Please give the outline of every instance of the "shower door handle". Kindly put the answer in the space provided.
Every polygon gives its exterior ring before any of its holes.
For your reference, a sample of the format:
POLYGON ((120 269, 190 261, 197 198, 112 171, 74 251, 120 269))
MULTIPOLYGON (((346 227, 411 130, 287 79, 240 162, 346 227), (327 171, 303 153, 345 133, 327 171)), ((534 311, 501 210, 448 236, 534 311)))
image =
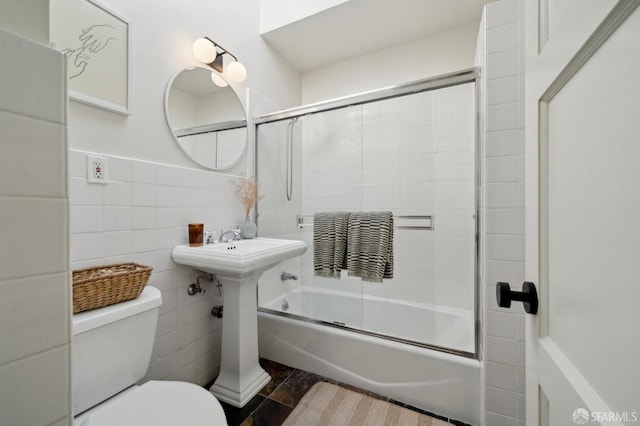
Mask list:
POLYGON ((531 282, 524 282, 523 284, 522 291, 512 291, 508 282, 498 282, 496 288, 496 295, 498 306, 508 308, 511 306, 511 301, 522 301, 523 303, 525 312, 534 315, 537 313, 538 307, 538 298, 535 285, 531 282))

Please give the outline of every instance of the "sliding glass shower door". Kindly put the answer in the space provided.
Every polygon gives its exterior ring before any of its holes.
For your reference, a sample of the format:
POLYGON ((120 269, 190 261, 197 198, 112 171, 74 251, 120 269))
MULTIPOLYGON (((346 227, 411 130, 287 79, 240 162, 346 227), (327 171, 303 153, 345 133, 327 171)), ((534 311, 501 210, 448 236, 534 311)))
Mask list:
POLYGON ((298 117, 260 123, 257 127, 257 175, 262 199, 258 212, 259 236, 302 239, 309 247, 306 254, 268 272, 259 283, 259 307, 410 342, 475 353, 476 239, 476 121, 475 81, 306 114, 298 117), (394 217, 394 277, 379 283, 365 282, 344 272, 339 279, 313 276, 313 217, 316 212, 391 211, 394 217), (288 201, 285 191, 287 177, 293 180, 293 197, 288 201), (296 275, 295 280, 281 272, 296 275))

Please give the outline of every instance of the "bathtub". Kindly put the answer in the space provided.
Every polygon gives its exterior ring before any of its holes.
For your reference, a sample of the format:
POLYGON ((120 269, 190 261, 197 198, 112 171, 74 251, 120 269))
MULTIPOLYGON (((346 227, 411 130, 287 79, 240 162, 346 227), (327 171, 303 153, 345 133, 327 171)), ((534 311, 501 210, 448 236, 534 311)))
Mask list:
POLYGON ((473 312, 468 310, 373 296, 365 296, 353 292, 341 291, 310 286, 300 286, 265 303, 261 303, 261 307, 275 311, 282 311, 288 314, 319 320, 356 329, 365 330, 410 341, 428 344, 467 353, 472 357, 475 352, 474 323, 473 312))
POLYGON ((474 349, 473 317, 470 312, 448 308, 421 305, 413 303, 302 286, 284 295, 262 304, 258 317, 260 356, 366 389, 439 415, 476 425, 481 424, 481 363, 473 358, 405 343, 400 341, 357 332, 344 327, 371 330, 403 339, 424 342, 443 348, 451 348, 463 355, 470 356, 474 349), (320 319, 328 325, 302 319, 304 317, 320 319), (273 311, 282 311, 283 301, 287 307, 286 316, 273 311))

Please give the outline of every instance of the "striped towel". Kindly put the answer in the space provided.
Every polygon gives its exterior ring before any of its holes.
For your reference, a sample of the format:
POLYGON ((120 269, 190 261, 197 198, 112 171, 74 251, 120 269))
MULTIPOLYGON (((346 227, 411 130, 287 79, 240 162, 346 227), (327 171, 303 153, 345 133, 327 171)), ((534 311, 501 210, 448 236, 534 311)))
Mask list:
POLYGON ((314 232, 313 236, 314 258, 314 275, 323 277, 336 278, 340 279, 340 271, 346 267, 347 230, 348 220, 348 213, 344 212, 323 212, 314 214, 314 232))
POLYGON ((348 221, 347 256, 347 268, 349 276, 361 277, 363 281, 382 283, 383 278, 393 278, 393 213, 388 212, 354 212, 349 214, 348 221))

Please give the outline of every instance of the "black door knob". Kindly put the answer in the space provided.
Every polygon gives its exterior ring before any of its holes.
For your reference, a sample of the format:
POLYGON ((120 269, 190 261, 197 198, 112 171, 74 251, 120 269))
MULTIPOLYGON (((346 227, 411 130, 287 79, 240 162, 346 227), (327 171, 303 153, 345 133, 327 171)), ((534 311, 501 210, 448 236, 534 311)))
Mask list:
POLYGON ((511 291, 509 283, 505 282, 498 282, 496 288, 496 295, 498 306, 508 308, 511 306, 511 301, 522 301, 523 303, 525 312, 534 315, 537 313, 538 307, 538 301, 537 292, 535 286, 532 282, 524 282, 521 293, 520 291, 511 291))

